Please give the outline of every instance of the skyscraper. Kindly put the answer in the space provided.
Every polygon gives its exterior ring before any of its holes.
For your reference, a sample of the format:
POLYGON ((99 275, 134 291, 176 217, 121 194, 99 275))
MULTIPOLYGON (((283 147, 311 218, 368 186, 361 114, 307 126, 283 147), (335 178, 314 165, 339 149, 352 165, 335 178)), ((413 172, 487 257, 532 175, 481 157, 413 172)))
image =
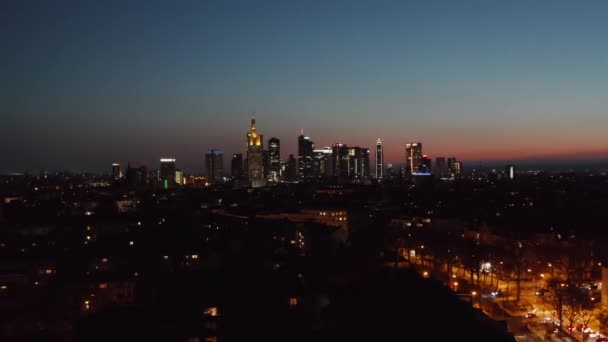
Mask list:
POLYGON ((303 129, 301 134, 298 138, 298 174, 300 178, 308 177, 312 176, 313 152, 314 144, 309 137, 303 135, 303 129))
POLYGON ((321 149, 317 149, 313 150, 313 176, 318 177, 324 177, 332 175, 332 147, 325 147, 321 149))
POLYGON ((381 179, 384 177, 383 172, 384 170, 383 165, 383 146, 380 138, 378 138, 376 146, 375 161, 375 176, 377 179, 381 179))
POLYGON ((447 168, 451 178, 456 178, 460 175, 462 168, 462 163, 458 161, 457 161, 455 157, 451 157, 447 159, 447 168))
POLYGON ((331 164, 332 168, 332 175, 335 176, 344 178, 349 176, 349 148, 345 144, 337 143, 332 146, 332 160, 331 164))
POLYGON ((231 175, 233 179, 238 180, 242 179, 243 175, 243 158, 242 154, 238 153, 240 154, 233 154, 231 162, 231 175))
POLYGON ((368 148, 356 147, 349 147, 348 150, 348 170, 349 168, 348 176, 352 178, 368 178, 370 175, 370 160, 369 156, 370 152, 368 148))
POLYGON ((274 182, 278 182, 280 174, 281 165, 280 146, 280 141, 277 137, 273 137, 268 140, 269 162, 269 167, 270 169, 268 175, 269 180, 274 182))
POLYGON ((247 159, 248 179, 252 187, 261 187, 265 185, 264 171, 263 166, 263 135, 257 133, 256 122, 255 118, 252 118, 250 130, 247 134, 247 159))
POLYGON ((418 172, 422 174, 426 174, 431 172, 431 158, 430 158, 425 154, 424 154, 421 159, 420 164, 418 167, 418 172))
POLYGON ((159 178, 162 184, 165 189, 171 186, 175 185, 176 169, 176 160, 173 158, 161 158, 160 163, 159 178))
POLYGON ((122 178, 122 172, 120 163, 113 163, 112 166, 112 177, 113 179, 117 179, 122 178))
POLYGON ((290 154, 287 162, 285 174, 285 180, 290 181, 296 181, 297 179, 297 165, 296 160, 293 154, 290 154))
POLYGON ((207 150, 205 157, 205 165, 207 180, 211 182, 218 181, 222 180, 223 176, 223 151, 221 150, 209 149, 211 150, 207 150))
POLYGON ((410 143, 406 144, 406 173, 411 175, 411 174, 420 172, 419 167, 422 161, 422 143, 410 143))
POLYGON ((437 156, 435 165, 434 172, 439 178, 444 177, 447 175, 447 171, 446 158, 444 157, 438 157, 437 156))
POLYGON ((510 164, 505 167, 505 175, 507 179, 512 180, 514 179, 514 175, 515 171, 514 169, 514 165, 510 164))

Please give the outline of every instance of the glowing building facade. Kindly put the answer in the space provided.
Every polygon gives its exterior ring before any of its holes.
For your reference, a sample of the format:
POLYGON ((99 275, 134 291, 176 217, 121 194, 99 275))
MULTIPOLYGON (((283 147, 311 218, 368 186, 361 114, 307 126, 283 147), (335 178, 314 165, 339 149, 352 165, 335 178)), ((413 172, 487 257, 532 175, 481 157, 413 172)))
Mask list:
POLYGON ((257 131, 255 118, 252 118, 250 130, 247 134, 247 167, 248 179, 252 187, 264 187, 266 182, 264 177, 263 158, 263 135, 259 134, 257 131))

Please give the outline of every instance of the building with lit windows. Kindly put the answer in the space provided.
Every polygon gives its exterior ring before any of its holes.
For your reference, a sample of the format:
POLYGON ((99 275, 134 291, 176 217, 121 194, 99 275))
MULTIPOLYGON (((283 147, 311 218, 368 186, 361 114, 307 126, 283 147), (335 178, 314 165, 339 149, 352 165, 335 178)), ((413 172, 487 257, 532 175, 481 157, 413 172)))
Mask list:
POLYGON ((323 147, 325 148, 313 150, 313 175, 316 177, 322 177, 331 176, 333 172, 332 169, 332 147, 323 147))
POLYGON ((120 163, 113 163, 112 166, 112 177, 113 179, 117 179, 122 178, 122 171, 120 163))
POLYGON ((410 143, 406 144, 406 167, 405 172, 409 175, 420 172, 419 168, 422 163, 422 156, 423 158, 422 149, 422 143, 418 142, 416 143, 410 143))
POLYGON ((238 153, 240 154, 233 154, 231 162, 231 175, 233 179, 238 180, 243 178, 243 158, 242 154, 238 153))
POLYGON ((384 175, 383 153, 383 146, 380 138, 378 138, 376 146, 375 161, 375 175, 376 179, 383 179, 384 175))
POLYGON ((277 137, 273 137, 268 140, 269 167, 268 176, 268 180, 274 182, 278 182, 280 178, 281 172, 281 164, 280 145, 280 141, 277 137))
POLYGON ((514 165, 510 164, 512 165, 507 165, 505 168, 505 175, 507 179, 512 180, 514 179, 515 172, 514 165))
POLYGON ((223 179, 223 151, 221 150, 209 149, 211 150, 207 150, 205 157, 205 167, 207 179, 209 182, 220 181, 223 179))
POLYGON ((252 187, 256 188, 265 186, 266 182, 264 177, 263 158, 263 136, 257 132, 256 122, 255 118, 252 118, 250 130, 247 134, 247 167, 248 179, 252 187))
POLYGON ((163 187, 167 188, 175 185, 176 169, 176 159, 172 158, 161 158, 160 160, 159 179, 163 187))
POLYGON ((302 134, 298 138, 298 174, 300 178, 309 177, 313 175, 313 156, 314 144, 312 140, 308 136, 304 136, 302 130, 302 134))

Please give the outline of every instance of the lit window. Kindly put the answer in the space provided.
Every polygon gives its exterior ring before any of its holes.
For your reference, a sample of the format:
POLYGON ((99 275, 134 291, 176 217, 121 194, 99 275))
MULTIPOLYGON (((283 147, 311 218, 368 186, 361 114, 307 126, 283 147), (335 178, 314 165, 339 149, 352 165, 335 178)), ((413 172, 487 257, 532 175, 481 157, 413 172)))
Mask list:
POLYGON ((108 284, 106 283, 100 283, 99 286, 100 289, 106 289, 108 286, 108 284))

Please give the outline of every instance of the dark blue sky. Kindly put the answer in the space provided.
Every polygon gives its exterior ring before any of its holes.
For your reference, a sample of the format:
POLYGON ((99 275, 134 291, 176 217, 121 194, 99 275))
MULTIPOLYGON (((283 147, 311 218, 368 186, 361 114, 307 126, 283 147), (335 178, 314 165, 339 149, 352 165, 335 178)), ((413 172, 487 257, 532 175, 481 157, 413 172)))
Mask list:
POLYGON ((608 155, 608 95, 607 1, 223 1, 4 1, 0 17, 2 49, 0 56, 1 113, 0 140, 3 157, 0 172, 45 169, 106 170, 113 161, 136 161, 156 167, 159 157, 176 157, 179 166, 195 172, 203 169, 203 152, 208 148, 224 149, 226 153, 243 152, 250 115, 255 111, 259 130, 268 138, 275 135, 283 141, 283 157, 295 152, 296 138, 301 128, 321 147, 337 142, 372 147, 378 137, 383 138, 388 162, 401 163, 403 146, 408 141, 423 141, 425 152, 432 156, 453 155, 466 160, 530 158, 540 156, 604 157, 608 155))

